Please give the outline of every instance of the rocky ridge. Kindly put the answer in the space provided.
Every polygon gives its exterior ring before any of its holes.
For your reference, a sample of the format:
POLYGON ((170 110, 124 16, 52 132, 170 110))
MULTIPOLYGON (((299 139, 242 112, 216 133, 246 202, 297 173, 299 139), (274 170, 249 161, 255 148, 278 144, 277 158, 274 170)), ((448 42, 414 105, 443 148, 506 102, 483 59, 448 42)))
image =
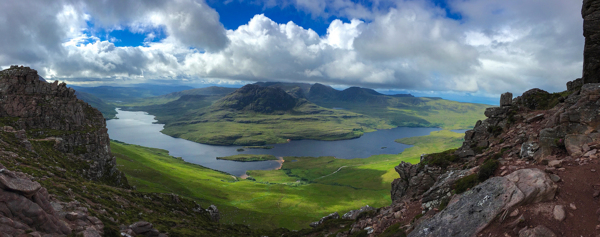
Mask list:
POLYGON ((587 236, 600 236, 600 184, 597 173, 600 169, 600 88, 598 50, 600 46, 598 41, 600 12, 600 1, 584 0, 582 11, 586 41, 584 56, 583 77, 566 83, 567 90, 560 93, 549 93, 540 89, 532 89, 515 98, 509 93, 502 94, 499 107, 488 108, 485 112, 487 119, 477 122, 472 130, 466 131, 463 145, 457 149, 435 154, 422 155, 420 164, 401 163, 395 168, 400 177, 392 183, 391 197, 393 202, 392 206, 380 208, 366 215, 359 216, 347 232, 337 234, 337 236, 587 236))
POLYGON ((65 83, 48 83, 38 79, 37 71, 26 67, 12 66, 8 69, 0 72, 0 116, 4 125, 8 125, 7 129, 13 129, 19 131, 23 143, 28 143, 30 139, 54 141, 54 147, 58 150, 89 162, 89 168, 81 170, 83 176, 93 180, 108 179, 119 187, 127 184, 125 177, 116 168, 116 160, 110 153, 110 143, 104 118, 99 111, 76 97, 73 89, 67 88, 65 83))

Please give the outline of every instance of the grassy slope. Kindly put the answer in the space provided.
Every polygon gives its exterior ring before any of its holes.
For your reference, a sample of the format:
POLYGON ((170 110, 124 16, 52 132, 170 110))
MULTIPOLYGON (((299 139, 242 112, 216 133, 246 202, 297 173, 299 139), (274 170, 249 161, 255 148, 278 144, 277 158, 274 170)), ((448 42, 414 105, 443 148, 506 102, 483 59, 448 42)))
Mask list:
POLYGON ((464 103, 446 100, 420 97, 394 97, 386 96, 388 105, 376 104, 368 104, 349 102, 331 101, 317 102, 318 105, 328 108, 343 108, 350 111, 383 119, 390 124, 397 126, 440 127, 444 129, 470 129, 477 121, 485 118, 483 112, 490 106, 481 104, 464 103))
POLYGON ((285 160, 298 160, 294 162, 285 162, 282 170, 262 171, 251 171, 247 172, 257 181, 244 180, 238 181, 232 176, 188 163, 170 156, 163 150, 111 142, 112 153, 116 155, 119 169, 126 173, 130 183, 137 186, 138 190, 148 192, 172 192, 196 199, 204 205, 216 203, 223 214, 223 223, 240 223, 256 227, 285 227, 295 229, 307 227, 308 223, 335 211, 342 213, 368 204, 376 207, 389 205, 391 201, 389 195, 390 183, 398 176, 393 169, 400 161, 417 162, 422 153, 438 152, 459 146, 457 138, 464 135, 445 131, 441 131, 421 138, 415 146, 398 155, 379 155, 364 159, 355 159, 347 160, 328 157, 315 158, 301 157, 286 157, 285 160), (336 173, 329 175, 343 166, 347 166, 336 173))

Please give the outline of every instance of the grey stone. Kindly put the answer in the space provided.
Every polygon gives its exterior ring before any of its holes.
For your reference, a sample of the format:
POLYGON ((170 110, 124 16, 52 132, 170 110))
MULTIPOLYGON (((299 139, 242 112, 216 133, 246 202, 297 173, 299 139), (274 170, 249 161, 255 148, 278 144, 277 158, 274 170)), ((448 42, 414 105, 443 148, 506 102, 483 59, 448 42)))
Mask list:
POLYGON ((556 183, 561 181, 561 179, 558 175, 554 174, 549 174, 549 178, 550 177, 552 181, 556 183))
POLYGON ((530 229, 528 228, 522 229, 519 233, 519 237, 556 237, 556 236, 551 230, 546 227, 542 225, 530 229))
POLYGON ((416 225, 414 229, 408 236, 473 236, 486 227, 496 218, 502 213, 510 212, 520 205, 550 200, 554 197, 557 187, 545 173, 538 169, 524 169, 513 172, 505 177, 493 177, 478 185, 460 196, 457 201, 451 201, 447 207, 441 212, 434 216, 416 225))
POLYGON ((556 205, 553 210, 553 216, 555 220, 559 221, 563 221, 566 217, 565 210, 564 211, 564 206, 560 205, 556 205))
POLYGON ((534 142, 526 142, 521 145, 519 156, 523 159, 533 158, 536 151, 538 151, 539 147, 538 143, 534 142))

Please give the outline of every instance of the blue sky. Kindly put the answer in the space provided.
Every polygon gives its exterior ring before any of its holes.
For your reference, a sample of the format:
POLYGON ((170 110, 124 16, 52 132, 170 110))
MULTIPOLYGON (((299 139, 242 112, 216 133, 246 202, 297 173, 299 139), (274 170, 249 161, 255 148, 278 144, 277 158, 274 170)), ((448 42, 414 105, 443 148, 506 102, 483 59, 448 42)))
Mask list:
POLYGON ((113 84, 160 83, 195 85, 216 84, 233 86, 256 81, 271 81, 321 83, 337 87, 360 86, 383 90, 411 91, 415 94, 495 98, 507 90, 517 95, 531 88, 539 88, 553 92, 565 90, 565 82, 581 77, 583 43, 580 5, 565 0, 547 0, 542 4, 533 0, 514 1, 498 0, 359 0, 205 0, 152 1, 138 0, 56 0, 49 4, 43 0, 8 1, 0 10, 0 33, 4 36, 0 45, 0 68, 18 64, 32 66, 45 78, 82 86, 113 84))

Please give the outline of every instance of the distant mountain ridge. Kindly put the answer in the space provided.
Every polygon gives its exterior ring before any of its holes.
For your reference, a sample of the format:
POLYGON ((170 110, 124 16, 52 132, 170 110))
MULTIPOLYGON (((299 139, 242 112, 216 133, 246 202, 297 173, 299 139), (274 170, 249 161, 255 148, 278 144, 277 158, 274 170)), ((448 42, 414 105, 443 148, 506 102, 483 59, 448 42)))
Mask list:
POLYGON ((244 110, 265 113, 271 113, 275 111, 288 111, 293 109, 299 101, 298 99, 289 94, 281 88, 277 87, 264 87, 250 83, 217 101, 212 107, 217 109, 224 108, 239 110, 244 110))

